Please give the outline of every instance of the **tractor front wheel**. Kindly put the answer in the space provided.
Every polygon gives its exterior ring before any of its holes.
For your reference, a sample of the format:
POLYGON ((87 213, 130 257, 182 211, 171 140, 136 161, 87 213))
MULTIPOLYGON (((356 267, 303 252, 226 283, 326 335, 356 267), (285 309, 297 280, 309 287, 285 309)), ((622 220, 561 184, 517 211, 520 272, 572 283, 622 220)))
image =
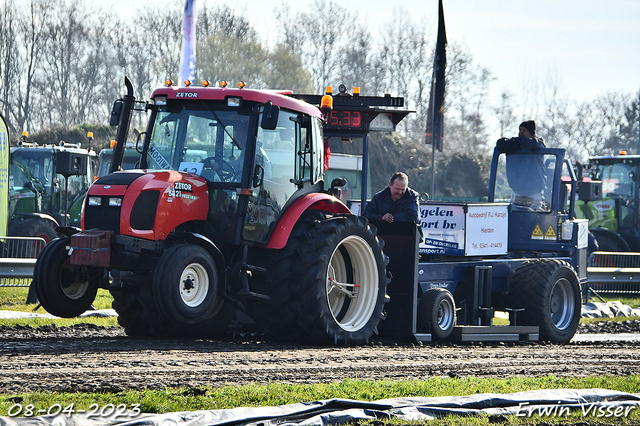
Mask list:
POLYGON ((170 317, 183 324, 192 324, 212 317, 222 305, 222 299, 217 295, 218 289, 218 276, 215 263, 211 255, 202 247, 191 244, 179 244, 166 251, 160 259, 153 278, 153 288, 154 298, 160 310, 170 317))
POLYGON ((99 288, 104 272, 104 268, 95 268, 84 266, 71 265, 69 260, 68 247, 70 243, 70 238, 54 240, 43 249, 39 256, 34 269, 34 279, 36 296, 45 310, 55 316, 66 318, 73 318, 90 309, 99 288))

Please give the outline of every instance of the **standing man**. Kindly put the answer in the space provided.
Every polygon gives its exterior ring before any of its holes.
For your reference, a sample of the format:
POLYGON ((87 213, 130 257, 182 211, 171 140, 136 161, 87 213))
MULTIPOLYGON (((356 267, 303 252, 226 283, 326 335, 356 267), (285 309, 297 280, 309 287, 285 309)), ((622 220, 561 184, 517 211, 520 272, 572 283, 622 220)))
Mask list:
POLYGON ((418 223, 418 214, 419 204, 417 192, 408 187, 408 177, 405 173, 397 172, 391 176, 388 187, 381 191, 375 194, 371 201, 366 205, 363 216, 372 221, 384 221, 391 223, 398 221, 404 221, 418 223))

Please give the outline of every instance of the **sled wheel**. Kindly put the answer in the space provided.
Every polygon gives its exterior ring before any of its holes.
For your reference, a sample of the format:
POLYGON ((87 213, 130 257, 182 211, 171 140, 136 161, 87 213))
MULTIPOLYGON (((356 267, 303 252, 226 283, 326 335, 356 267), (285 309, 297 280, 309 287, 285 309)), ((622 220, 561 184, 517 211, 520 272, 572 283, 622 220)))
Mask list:
POLYGON ((95 268, 71 265, 69 261, 68 248, 70 242, 69 238, 54 240, 43 249, 39 256, 34 269, 35 290, 37 298, 45 310, 55 316, 66 318, 74 318, 89 309, 94 300, 104 272, 104 268, 95 268))
POLYGON ((214 315, 221 305, 222 299, 217 297, 218 285, 218 276, 213 258, 204 248, 191 244, 179 244, 166 251, 160 259, 153 278, 153 290, 154 298, 158 307, 170 317, 181 323, 190 324, 209 318, 214 315))
POLYGON ((577 330, 581 313, 581 296, 579 280, 575 271, 567 262, 556 259, 532 259, 524 262, 516 271, 513 277, 509 293, 517 308, 524 308, 524 314, 520 316, 519 325, 539 325, 540 339, 560 343, 565 343, 571 340, 577 330))
POLYGON ((432 333, 434 338, 438 340, 446 340, 451 334, 455 325, 456 313, 455 302, 453 296, 448 290, 440 288, 431 288, 426 291, 419 300, 417 311, 417 322, 418 330, 425 332, 432 333))

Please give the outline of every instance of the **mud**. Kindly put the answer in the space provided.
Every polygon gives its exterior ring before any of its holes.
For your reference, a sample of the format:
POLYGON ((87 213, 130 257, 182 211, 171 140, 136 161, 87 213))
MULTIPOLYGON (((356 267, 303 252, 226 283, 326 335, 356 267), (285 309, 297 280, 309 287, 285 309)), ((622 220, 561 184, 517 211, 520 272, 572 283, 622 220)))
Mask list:
MULTIPOLYGON (((595 375, 619 375, 640 374, 639 342, 573 343, 562 345, 539 342, 534 343, 458 344, 450 343, 398 344, 386 341, 359 347, 346 348, 287 345, 269 342, 258 336, 236 336, 221 340, 187 339, 146 339, 126 337, 120 327, 107 328, 85 324, 71 327, 0 326, 0 392, 7 394, 38 391, 59 392, 117 392, 127 390, 162 389, 166 387, 190 387, 259 384, 275 381, 289 383, 328 383, 347 379, 376 380, 427 379, 434 376, 507 378, 517 376, 542 376, 551 374, 561 377, 581 377, 595 375)), ((616 322, 603 322, 581 327, 579 333, 608 332, 640 332, 640 321, 616 322)))

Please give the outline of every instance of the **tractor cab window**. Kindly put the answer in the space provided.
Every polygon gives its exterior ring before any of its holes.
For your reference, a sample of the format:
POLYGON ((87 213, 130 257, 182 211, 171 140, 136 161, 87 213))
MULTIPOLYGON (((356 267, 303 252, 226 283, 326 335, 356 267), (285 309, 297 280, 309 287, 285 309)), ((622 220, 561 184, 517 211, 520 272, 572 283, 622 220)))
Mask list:
MULTIPOLYGON (((263 178, 258 187, 254 189, 253 194, 249 201, 248 214, 245 221, 243 237, 248 240, 265 242, 273 225, 287 202, 298 188, 292 180, 298 179, 296 164, 296 153, 299 146, 303 131, 297 114, 282 109, 278 116, 277 124, 275 130, 269 130, 259 127, 256 139, 256 143, 254 167, 262 170, 263 178)), ((260 115, 258 123, 262 120, 260 115)))
POLYGON ((533 152, 520 152, 508 154, 500 154, 498 162, 494 192, 494 202, 510 202, 512 211, 541 211, 546 212, 550 211, 553 197, 553 188, 555 173, 556 159, 554 155, 546 154, 537 154, 533 152))
MULTIPOLYGON (((633 227, 635 208, 636 186, 634 183, 633 165, 629 164, 615 163, 613 164, 605 164, 599 165, 597 170, 596 179, 602 181, 602 189, 603 197, 601 205, 607 205, 606 200, 613 201, 617 208, 618 222, 623 227, 633 227)), ((592 216, 604 217, 616 213, 613 209, 602 209, 592 216)))
POLYGON ((599 165, 597 171, 595 178, 602 181, 603 196, 623 196, 628 197, 632 192, 634 186, 632 177, 633 173, 632 165, 619 163, 612 164, 599 165))
POLYGON ((149 146, 146 153, 146 160, 148 168, 156 170, 177 170, 198 174, 212 182, 238 183, 242 180, 245 158, 244 154, 250 132, 250 115, 237 110, 213 109, 202 106, 181 106, 177 109, 163 107, 157 112, 151 132, 149 146))

